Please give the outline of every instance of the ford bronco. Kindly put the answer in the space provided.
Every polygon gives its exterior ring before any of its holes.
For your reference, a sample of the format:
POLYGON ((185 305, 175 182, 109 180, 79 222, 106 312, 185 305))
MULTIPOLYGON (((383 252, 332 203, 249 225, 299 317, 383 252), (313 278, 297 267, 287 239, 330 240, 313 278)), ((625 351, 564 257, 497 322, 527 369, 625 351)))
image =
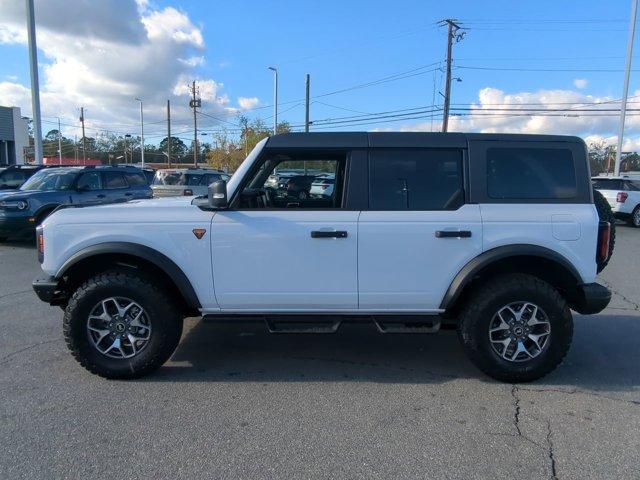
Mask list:
POLYGON ((593 192, 584 141, 575 137, 495 134, 345 133, 295 133, 273 136, 260 142, 228 181, 219 180, 209 185, 208 196, 129 201, 125 204, 58 209, 37 230, 38 255, 45 275, 32 284, 41 300, 64 308, 63 331, 71 353, 85 369, 108 378, 135 378, 155 370, 171 357, 181 337, 183 317, 194 316, 261 319, 273 333, 334 332, 346 321, 372 322, 381 333, 431 333, 455 325, 464 351, 481 371, 504 382, 534 381, 557 367, 569 349, 573 331, 572 313, 597 314, 609 304, 611 292, 596 282, 596 273, 606 265, 612 249, 611 218, 604 199, 593 192), (277 195, 267 182, 281 169, 334 178, 334 186, 328 195, 298 197, 277 195))

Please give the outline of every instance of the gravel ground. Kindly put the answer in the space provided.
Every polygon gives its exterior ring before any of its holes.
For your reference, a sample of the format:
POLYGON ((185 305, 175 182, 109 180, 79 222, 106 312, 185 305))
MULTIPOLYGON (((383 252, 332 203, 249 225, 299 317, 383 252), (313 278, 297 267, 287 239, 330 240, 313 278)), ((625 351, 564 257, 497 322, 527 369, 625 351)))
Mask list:
POLYGON ((574 343, 566 360, 552 375, 532 384, 516 386, 498 383, 480 374, 465 358, 452 331, 427 336, 379 335, 369 326, 346 325, 335 335, 267 335, 262 327, 241 324, 223 325, 188 319, 182 341, 172 360, 155 374, 140 381, 105 381, 81 369, 68 353, 61 335, 61 310, 38 302, 29 284, 39 272, 34 248, 24 243, 0 244, 0 479, 39 478, 491 478, 633 478, 640 472, 640 281, 640 231, 620 225, 616 254, 601 278, 616 292, 610 307, 599 316, 576 316, 574 343))

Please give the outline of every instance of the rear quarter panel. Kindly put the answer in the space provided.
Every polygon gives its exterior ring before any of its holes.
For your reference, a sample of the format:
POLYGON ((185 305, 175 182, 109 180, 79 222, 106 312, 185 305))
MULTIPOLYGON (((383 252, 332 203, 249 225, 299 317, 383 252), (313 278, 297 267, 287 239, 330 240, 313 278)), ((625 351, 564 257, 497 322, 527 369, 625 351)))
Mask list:
POLYGON ((483 225, 483 250, 487 251, 501 246, 517 244, 529 244, 548 248, 564 256, 578 271, 585 283, 595 281, 597 267, 595 262, 598 228, 598 216, 594 204, 515 204, 481 204, 480 208, 483 225))

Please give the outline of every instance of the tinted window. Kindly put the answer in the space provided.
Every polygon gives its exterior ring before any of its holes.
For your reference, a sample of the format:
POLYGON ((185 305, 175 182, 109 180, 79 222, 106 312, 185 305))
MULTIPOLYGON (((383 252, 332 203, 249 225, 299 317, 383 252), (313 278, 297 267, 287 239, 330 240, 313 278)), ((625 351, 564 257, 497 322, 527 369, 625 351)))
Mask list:
POLYGON ((119 172, 105 172, 105 188, 108 189, 126 188, 127 186, 123 174, 119 172))
POLYGON ((5 185, 11 187, 18 187, 27 179, 29 175, 26 171, 16 170, 7 170, 0 174, 0 185, 5 185))
POLYGON ((611 179, 594 179, 593 184, 594 188, 598 189, 607 190, 620 190, 622 186, 621 180, 611 179))
POLYGON ((136 186, 147 185, 147 180, 144 174, 140 173, 139 173, 128 172, 124 174, 127 182, 131 187, 136 186))
POLYGON ((640 191, 640 181, 626 181, 625 184, 625 189, 631 191, 640 191))
POLYGON ((82 174, 78 180, 77 186, 78 190, 97 190, 101 189, 101 183, 100 176, 99 172, 91 172, 82 174))
POLYGON ((577 196, 577 189, 575 169, 572 155, 569 149, 519 148, 488 148, 487 153, 488 194, 490 198, 503 199, 549 199, 572 198, 577 196))
POLYGON ((455 209, 462 205, 464 201, 462 158, 462 152, 449 150, 395 151, 376 150, 370 153, 369 208, 375 210, 432 210, 455 209))
POLYGON ((207 174, 202 177, 201 185, 205 185, 207 186, 214 182, 219 180, 222 178, 220 174, 207 174))
POLYGON ((29 178, 20 188, 20 190, 37 190, 41 191, 52 190, 65 190, 69 189, 76 178, 77 174, 77 169, 55 168, 57 169, 47 169, 41 170, 29 178))

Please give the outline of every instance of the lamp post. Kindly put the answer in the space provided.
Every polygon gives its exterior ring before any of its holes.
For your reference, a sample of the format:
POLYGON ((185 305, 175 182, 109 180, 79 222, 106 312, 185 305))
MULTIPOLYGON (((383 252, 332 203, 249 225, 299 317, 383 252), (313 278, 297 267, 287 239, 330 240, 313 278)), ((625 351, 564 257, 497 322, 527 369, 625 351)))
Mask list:
POLYGON ((143 169, 145 165, 144 154, 144 131, 143 110, 143 103, 142 99, 138 98, 134 99, 140 102, 140 111, 141 133, 141 161, 142 167, 143 169))
POLYGON ((267 68, 272 71, 273 71, 274 75, 274 125, 273 132, 275 136, 277 132, 278 117, 277 119, 278 112, 278 69, 271 66, 267 68))

